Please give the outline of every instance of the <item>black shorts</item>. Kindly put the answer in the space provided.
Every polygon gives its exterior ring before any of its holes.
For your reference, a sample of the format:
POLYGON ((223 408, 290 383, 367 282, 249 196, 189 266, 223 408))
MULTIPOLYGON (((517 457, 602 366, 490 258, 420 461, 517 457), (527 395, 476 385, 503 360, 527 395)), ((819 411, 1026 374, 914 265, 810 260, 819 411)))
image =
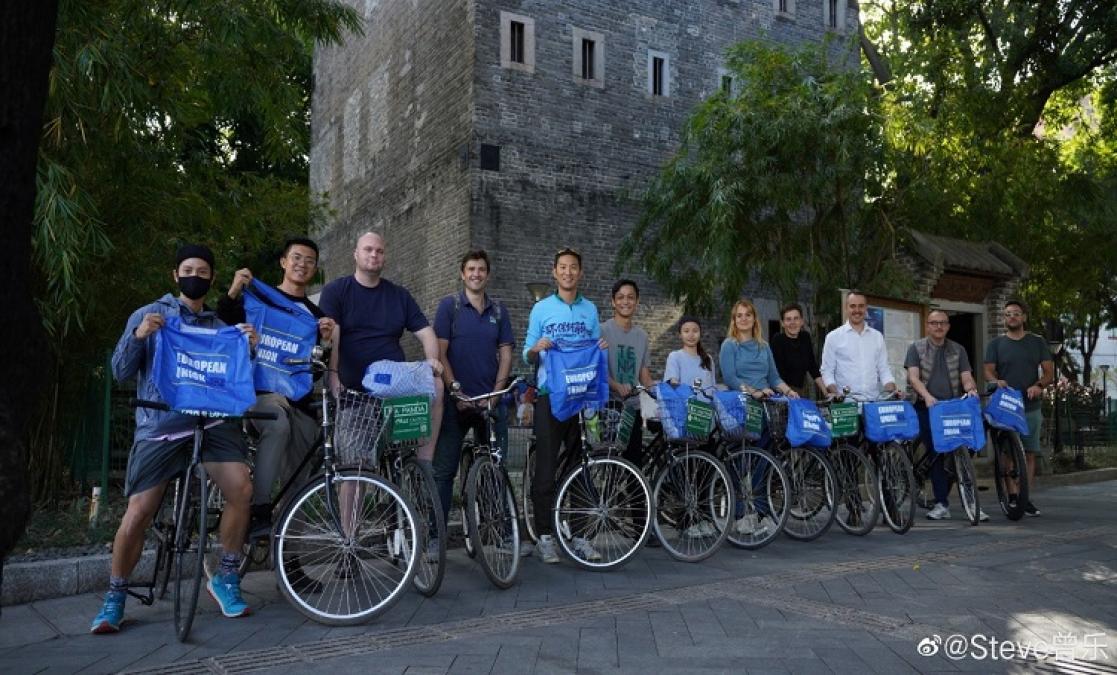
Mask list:
MULTIPOLYGON (((166 483, 188 467, 193 445, 193 434, 174 440, 137 440, 130 451, 127 467, 124 492, 125 496, 137 494, 166 483)), ((231 422, 224 422, 205 431, 201 454, 203 462, 235 462, 246 463, 247 447, 239 425, 231 422)))

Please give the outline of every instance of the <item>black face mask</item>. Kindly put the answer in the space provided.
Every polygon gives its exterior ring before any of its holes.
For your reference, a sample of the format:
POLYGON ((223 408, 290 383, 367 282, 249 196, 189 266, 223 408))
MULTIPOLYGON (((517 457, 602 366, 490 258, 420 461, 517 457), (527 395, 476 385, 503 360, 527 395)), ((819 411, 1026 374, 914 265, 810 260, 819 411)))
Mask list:
POLYGON ((198 300, 205 297, 209 290, 211 285, 211 279, 198 276, 190 276, 182 277, 180 276, 178 280, 179 288, 183 295, 192 300, 198 300))

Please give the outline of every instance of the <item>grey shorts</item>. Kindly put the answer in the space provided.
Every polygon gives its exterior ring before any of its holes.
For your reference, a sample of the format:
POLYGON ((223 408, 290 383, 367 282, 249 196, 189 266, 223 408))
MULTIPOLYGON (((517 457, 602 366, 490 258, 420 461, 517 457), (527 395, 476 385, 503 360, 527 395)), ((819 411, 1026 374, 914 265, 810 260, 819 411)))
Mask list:
POLYGON ((1020 436, 1025 452, 1041 455, 1046 454, 1040 443, 1040 437, 1042 429, 1043 417, 1042 408, 1037 407, 1037 409, 1026 411, 1026 417, 1029 429, 1029 434, 1020 436))
MULTIPOLYGON (((190 460, 193 444, 193 435, 174 440, 138 440, 133 445, 128 459, 124 492, 125 496, 131 496, 164 484, 186 469, 190 460)), ((203 462, 233 462, 246 463, 247 449, 239 424, 227 421, 205 431, 201 453, 203 462)))

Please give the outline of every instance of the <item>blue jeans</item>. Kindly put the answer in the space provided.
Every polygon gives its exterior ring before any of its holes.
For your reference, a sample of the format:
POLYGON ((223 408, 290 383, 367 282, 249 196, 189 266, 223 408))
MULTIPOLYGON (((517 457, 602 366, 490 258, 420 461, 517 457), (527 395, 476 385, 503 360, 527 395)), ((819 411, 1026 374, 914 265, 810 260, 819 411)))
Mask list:
MULTIPOLYGON (((474 411, 460 412, 454 402, 448 399, 444 407, 442 424, 436 446, 432 467, 444 515, 448 518, 453 492, 453 485, 461 460, 462 443, 466 433, 472 429, 476 443, 487 445, 489 440, 488 426, 482 413, 474 411)), ((497 444, 507 452, 508 435, 507 428, 507 406, 501 403, 495 407, 497 444)))
MULTIPOLYGON (((751 483, 754 491, 758 491, 761 485, 765 483, 769 469, 766 462, 757 465, 751 479, 751 483)), ((772 444, 771 436, 768 425, 767 419, 763 419, 763 424, 760 438, 752 445, 769 451, 772 444)), ((771 510, 767 498, 761 497, 756 500, 756 510, 761 515, 769 515, 771 510)), ((739 495, 735 501, 734 518, 738 519, 744 516, 744 499, 739 495)), ((742 468, 734 466, 730 468, 732 474, 739 476, 742 468)))
MULTIPOLYGON (((930 469, 930 477, 935 502, 940 503, 945 507, 949 507, 949 495, 951 482, 946 470, 946 465, 949 455, 945 454, 935 453, 930 469)), ((913 404, 919 418, 920 438, 926 452, 934 452, 933 439, 929 421, 929 411, 926 405, 920 400, 913 404)))

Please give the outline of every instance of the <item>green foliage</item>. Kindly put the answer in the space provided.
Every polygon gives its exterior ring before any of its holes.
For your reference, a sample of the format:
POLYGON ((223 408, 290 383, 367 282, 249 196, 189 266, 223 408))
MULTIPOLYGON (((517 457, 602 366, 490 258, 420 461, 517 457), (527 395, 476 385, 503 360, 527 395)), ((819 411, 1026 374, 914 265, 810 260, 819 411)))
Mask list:
POLYGON ((784 298, 797 298, 803 281, 815 288, 858 285, 874 277, 890 254, 891 234, 876 208, 882 146, 880 114, 864 73, 829 61, 826 46, 808 47, 794 52, 760 42, 745 42, 729 50, 727 64, 741 90, 732 96, 721 91, 697 107, 684 128, 681 147, 643 194, 643 216, 621 250, 621 260, 634 256, 672 297, 694 310, 707 312, 736 299, 751 281, 775 287, 784 298))
MULTIPOLYGON (((360 31, 360 18, 351 8, 330 0, 262 0, 258 2, 112 0, 92 3, 62 0, 39 165, 34 244, 35 262, 40 273, 37 295, 56 358, 52 397, 64 411, 85 390, 82 376, 114 345, 128 313, 171 289, 174 247, 187 240, 211 244, 217 255, 218 286, 224 286, 239 265, 273 266, 284 237, 308 232, 325 207, 322 195, 308 195, 307 180, 312 49, 316 41, 338 41, 348 31, 360 31)), ((47 436, 67 423, 48 412, 41 428, 47 436)), ((54 452, 56 443, 39 437, 32 455, 54 452)))

